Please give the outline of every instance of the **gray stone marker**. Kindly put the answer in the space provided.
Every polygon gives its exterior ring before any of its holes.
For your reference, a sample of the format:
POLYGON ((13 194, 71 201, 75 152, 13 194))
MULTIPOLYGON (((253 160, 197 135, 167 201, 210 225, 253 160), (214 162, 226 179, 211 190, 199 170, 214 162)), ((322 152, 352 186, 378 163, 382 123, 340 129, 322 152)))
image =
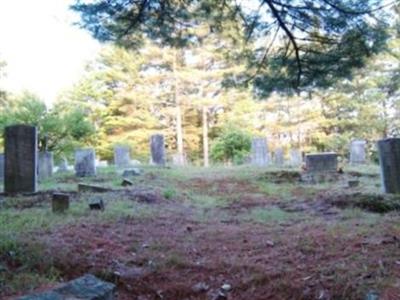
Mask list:
POLYGON ((130 155, 130 147, 128 146, 115 146, 114 149, 114 164, 119 168, 129 167, 130 165, 131 160, 130 155))
POLYGON ((366 163, 366 141, 362 140, 355 140, 351 142, 350 147, 350 164, 362 164, 366 163))
POLYGON ((389 138, 387 139, 379 140, 377 144, 379 156, 379 160, 381 173, 381 178, 383 189, 385 193, 393 193, 395 194, 400 193, 400 138, 389 138))
POLYGON ((50 291, 42 293, 38 293, 18 298, 20 300, 70 300, 74 299, 95 300, 116 300, 116 288, 114 284, 107 282, 103 281, 92 275, 88 274, 59 286, 50 291))
POLYGON ((62 158, 59 165, 58 172, 67 172, 68 170, 68 162, 66 158, 64 158, 66 157, 62 158))
POLYGON ((282 148, 277 148, 274 153, 274 161, 277 166, 282 166, 284 163, 284 152, 282 148))
POLYGON ((151 156, 151 160, 152 164, 163 166, 165 165, 165 151, 164 136, 161 134, 156 134, 151 136, 150 140, 151 156))
POLYGON ((70 198, 68 194, 60 193, 54 193, 52 197, 52 212, 55 213, 62 213, 69 209, 69 206, 70 198))
POLYGON ((186 155, 184 154, 182 155, 178 153, 171 155, 172 164, 175 166, 183 166, 187 165, 186 155))
POLYGON ((269 156, 267 143, 267 139, 265 138, 253 138, 251 146, 251 164, 255 166, 264 167, 262 166, 267 166, 269 162, 269 156))
POLYGON ((2 154, 4 153, 0 154, 0 179, 3 179, 4 177, 4 162, 5 164, 4 158, 4 154, 2 154))
POLYGON ((332 152, 328 152, 324 153, 310 154, 306 155, 306 168, 307 172, 337 172, 338 161, 337 160, 337 154, 332 152))
POLYGON ((54 163, 53 154, 54 153, 46 151, 44 152, 39 152, 38 165, 38 172, 39 180, 43 180, 52 176, 53 174, 54 163))
POLYGON ((125 177, 138 176, 142 174, 142 173, 141 169, 137 168, 130 168, 132 169, 127 169, 123 171, 122 176, 125 177))
POLYGON ((88 149, 80 149, 75 151, 75 173, 77 177, 95 176, 96 174, 95 157, 95 150, 90 148, 86 148, 88 149))
POLYGON ((303 161, 302 155, 300 151, 297 149, 291 149, 289 153, 290 157, 290 165, 293 166, 297 166, 295 167, 302 165, 303 161))
POLYGON ((36 127, 24 125, 14 125, 5 128, 5 165, 4 188, 5 193, 36 192, 37 188, 37 131, 36 127))

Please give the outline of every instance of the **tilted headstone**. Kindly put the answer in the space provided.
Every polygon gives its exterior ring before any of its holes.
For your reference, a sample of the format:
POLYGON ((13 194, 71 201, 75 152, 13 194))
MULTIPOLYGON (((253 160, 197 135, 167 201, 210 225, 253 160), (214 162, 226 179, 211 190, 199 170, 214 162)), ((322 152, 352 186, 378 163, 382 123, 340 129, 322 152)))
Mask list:
POLYGON ((3 179, 4 177, 4 154, 2 154, 4 153, 0 154, 0 179, 3 179))
POLYGON ((116 167, 121 168, 127 167, 129 166, 131 161, 130 154, 130 147, 128 146, 115 146, 114 149, 114 165, 115 163, 116 167))
POLYGON ((62 213, 69 209, 70 196, 68 194, 60 193, 54 193, 52 196, 52 209, 53 213, 62 213))
POLYGON ((366 163, 366 141, 362 140, 355 140, 351 142, 350 149, 350 163, 353 164, 362 164, 366 163))
POLYGON ((259 167, 267 166, 269 162, 269 155, 268 151, 267 140, 264 138, 255 138, 252 140, 251 149, 251 164, 255 166, 261 166, 259 167))
POLYGON ((5 164, 4 189, 5 193, 36 192, 37 188, 37 131, 36 127, 24 125, 14 125, 5 128, 5 164))
POLYGON ((400 193, 400 138, 389 138, 387 139, 379 140, 377 144, 378 148, 380 168, 381 172, 381 178, 383 189, 385 193, 391 193, 395 194, 400 193))
POLYGON ((292 149, 289 151, 290 159, 290 165, 293 166, 298 166, 302 165, 303 161, 303 160, 301 152, 297 149, 292 149))
POLYGON ((69 300, 76 299, 95 300, 112 300, 117 299, 116 290, 116 286, 111 283, 103 281, 94 276, 90 274, 88 274, 81 277, 66 283, 62 284, 55 288, 50 291, 45 292, 41 293, 37 293, 21 297, 17 300, 69 300))
POLYGON ((156 134, 151 136, 150 140, 151 156, 151 160, 152 164, 163 166, 165 165, 165 151, 164 136, 160 134, 156 134))
POLYGON ((75 151, 75 173, 77 177, 95 176, 96 174, 95 157, 95 150, 90 148, 86 149, 80 149, 75 151))
POLYGON ((284 152, 282 148, 277 148, 274 153, 274 161, 277 166, 282 166, 284 163, 284 152))
POLYGON ((52 176, 53 174, 53 169, 54 165, 53 154, 54 153, 46 151, 44 152, 39 152, 38 165, 38 172, 39 180, 43 180, 52 176))
POLYGON ((307 172, 337 172, 338 162, 337 158, 337 154, 332 152, 326 152, 328 153, 324 153, 310 154, 306 155, 306 168, 307 172))

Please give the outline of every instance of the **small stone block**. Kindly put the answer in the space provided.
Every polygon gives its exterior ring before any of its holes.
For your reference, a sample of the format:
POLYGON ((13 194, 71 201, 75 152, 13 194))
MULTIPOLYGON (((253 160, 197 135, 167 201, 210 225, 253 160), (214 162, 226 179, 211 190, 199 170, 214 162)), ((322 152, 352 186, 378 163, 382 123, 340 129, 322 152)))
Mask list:
POLYGON ((17 299, 22 300, 70 300, 74 299, 91 300, 116 300, 116 288, 114 284, 107 282, 101 280, 92 275, 88 274, 66 283, 61 285, 50 291, 44 293, 40 293, 24 296, 17 299))
POLYGON ((89 200, 89 206, 90 210, 104 210, 104 202, 102 198, 97 196, 93 197, 92 196, 89 200))
POLYGON ((127 169, 123 171, 123 177, 137 176, 141 175, 141 170, 137 168, 130 168, 132 169, 127 169))
POLYGON ((128 179, 124 178, 121 184, 123 186, 132 186, 133 184, 133 182, 128 179))
POLYGON ((62 213, 69 209, 69 206, 70 198, 68 194, 59 193, 55 193, 52 197, 52 209, 53 213, 62 213))

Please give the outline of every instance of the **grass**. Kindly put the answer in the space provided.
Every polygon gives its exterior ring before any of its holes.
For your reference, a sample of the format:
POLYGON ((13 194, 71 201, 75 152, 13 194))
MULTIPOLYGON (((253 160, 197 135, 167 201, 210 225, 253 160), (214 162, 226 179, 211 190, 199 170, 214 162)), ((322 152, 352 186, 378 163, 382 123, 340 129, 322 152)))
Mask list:
POLYGON ((297 215, 297 214, 285 212, 285 211, 277 207, 272 207, 270 208, 255 208, 251 209, 249 213, 246 214, 243 218, 244 220, 253 222, 264 223, 282 223, 287 221, 296 219, 297 215))

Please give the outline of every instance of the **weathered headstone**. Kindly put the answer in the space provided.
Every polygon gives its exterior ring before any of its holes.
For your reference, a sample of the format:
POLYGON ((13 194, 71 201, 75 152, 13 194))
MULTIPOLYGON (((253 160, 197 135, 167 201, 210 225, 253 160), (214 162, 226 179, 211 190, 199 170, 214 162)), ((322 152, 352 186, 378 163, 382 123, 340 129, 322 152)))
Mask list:
POLYGON ((337 170, 338 163, 337 158, 337 154, 332 152, 326 152, 328 153, 324 153, 310 154, 306 155, 306 170, 309 172, 336 172, 337 170))
POLYGON ((165 151, 164 136, 161 134, 156 134, 151 136, 150 142, 151 154, 151 159, 152 163, 156 165, 163 166, 165 165, 165 151))
POLYGON ((303 161, 301 152, 297 149, 291 149, 289 153, 290 155, 290 165, 296 167, 302 165, 303 161))
POLYGON ((3 179, 4 177, 4 154, 2 154, 4 153, 0 154, 0 179, 3 179))
POLYGON ((88 203, 90 210, 104 210, 105 207, 103 199, 99 196, 93 196, 89 198, 88 203))
POLYGON ((282 166, 284 163, 284 152, 282 148, 277 148, 274 153, 274 161, 277 166, 282 166))
POLYGON ((130 154, 130 147, 128 146, 115 146, 114 149, 114 165, 115 163, 116 167, 121 168, 127 167, 129 166, 131 161, 130 154))
POLYGON ((18 298, 20 300, 70 300, 74 299, 95 300, 112 300, 116 299, 116 288, 114 284, 107 282, 103 281, 92 275, 88 274, 81 277, 61 285, 57 287, 50 291, 42 293, 38 293, 18 298))
POLYGON ((62 213, 68 210, 69 206, 70 198, 68 194, 60 193, 54 193, 52 197, 52 211, 55 213, 62 213))
POLYGON ((122 176, 125 177, 138 176, 142 174, 140 173, 142 173, 140 169, 136 168, 130 168, 132 169, 128 169, 124 170, 122 176))
POLYGON ((91 176, 95 176, 96 174, 95 157, 95 153, 94 149, 87 148, 89 149, 80 149, 75 151, 75 172, 76 176, 81 177, 91 176))
POLYGON ((362 164, 366 163, 366 141, 362 140, 355 140, 351 142, 350 149, 350 164, 362 164))
POLYGON ((315 183, 319 182, 337 180, 337 169, 338 165, 337 154, 332 152, 327 152, 325 153, 309 154, 305 156, 306 167, 306 171, 303 175, 303 180, 311 183, 315 183))
POLYGON ((172 160, 172 165, 177 166, 185 166, 187 163, 186 156, 183 154, 176 153, 171 156, 172 160))
POLYGON ((37 186, 37 131, 36 127, 24 125, 14 125, 5 128, 5 164, 4 189, 5 193, 32 192, 36 192, 37 186))
POLYGON ((267 140, 264 138, 255 138, 252 140, 251 149, 251 164, 255 166, 264 167, 262 166, 267 166, 269 162, 269 155, 268 151, 267 140))
POLYGON ((53 172, 54 162, 53 157, 53 153, 51 152, 46 151, 44 152, 39 152, 38 165, 38 172, 39 180, 43 180, 52 176, 53 172))
POLYGON ((66 157, 62 158, 58 167, 58 172, 67 172, 68 170, 68 162, 66 158, 64 158, 66 157))
POLYGON ((377 144, 378 148, 380 168, 381 170, 381 178, 383 189, 385 193, 400 193, 400 138, 389 138, 387 139, 379 140, 377 144))

